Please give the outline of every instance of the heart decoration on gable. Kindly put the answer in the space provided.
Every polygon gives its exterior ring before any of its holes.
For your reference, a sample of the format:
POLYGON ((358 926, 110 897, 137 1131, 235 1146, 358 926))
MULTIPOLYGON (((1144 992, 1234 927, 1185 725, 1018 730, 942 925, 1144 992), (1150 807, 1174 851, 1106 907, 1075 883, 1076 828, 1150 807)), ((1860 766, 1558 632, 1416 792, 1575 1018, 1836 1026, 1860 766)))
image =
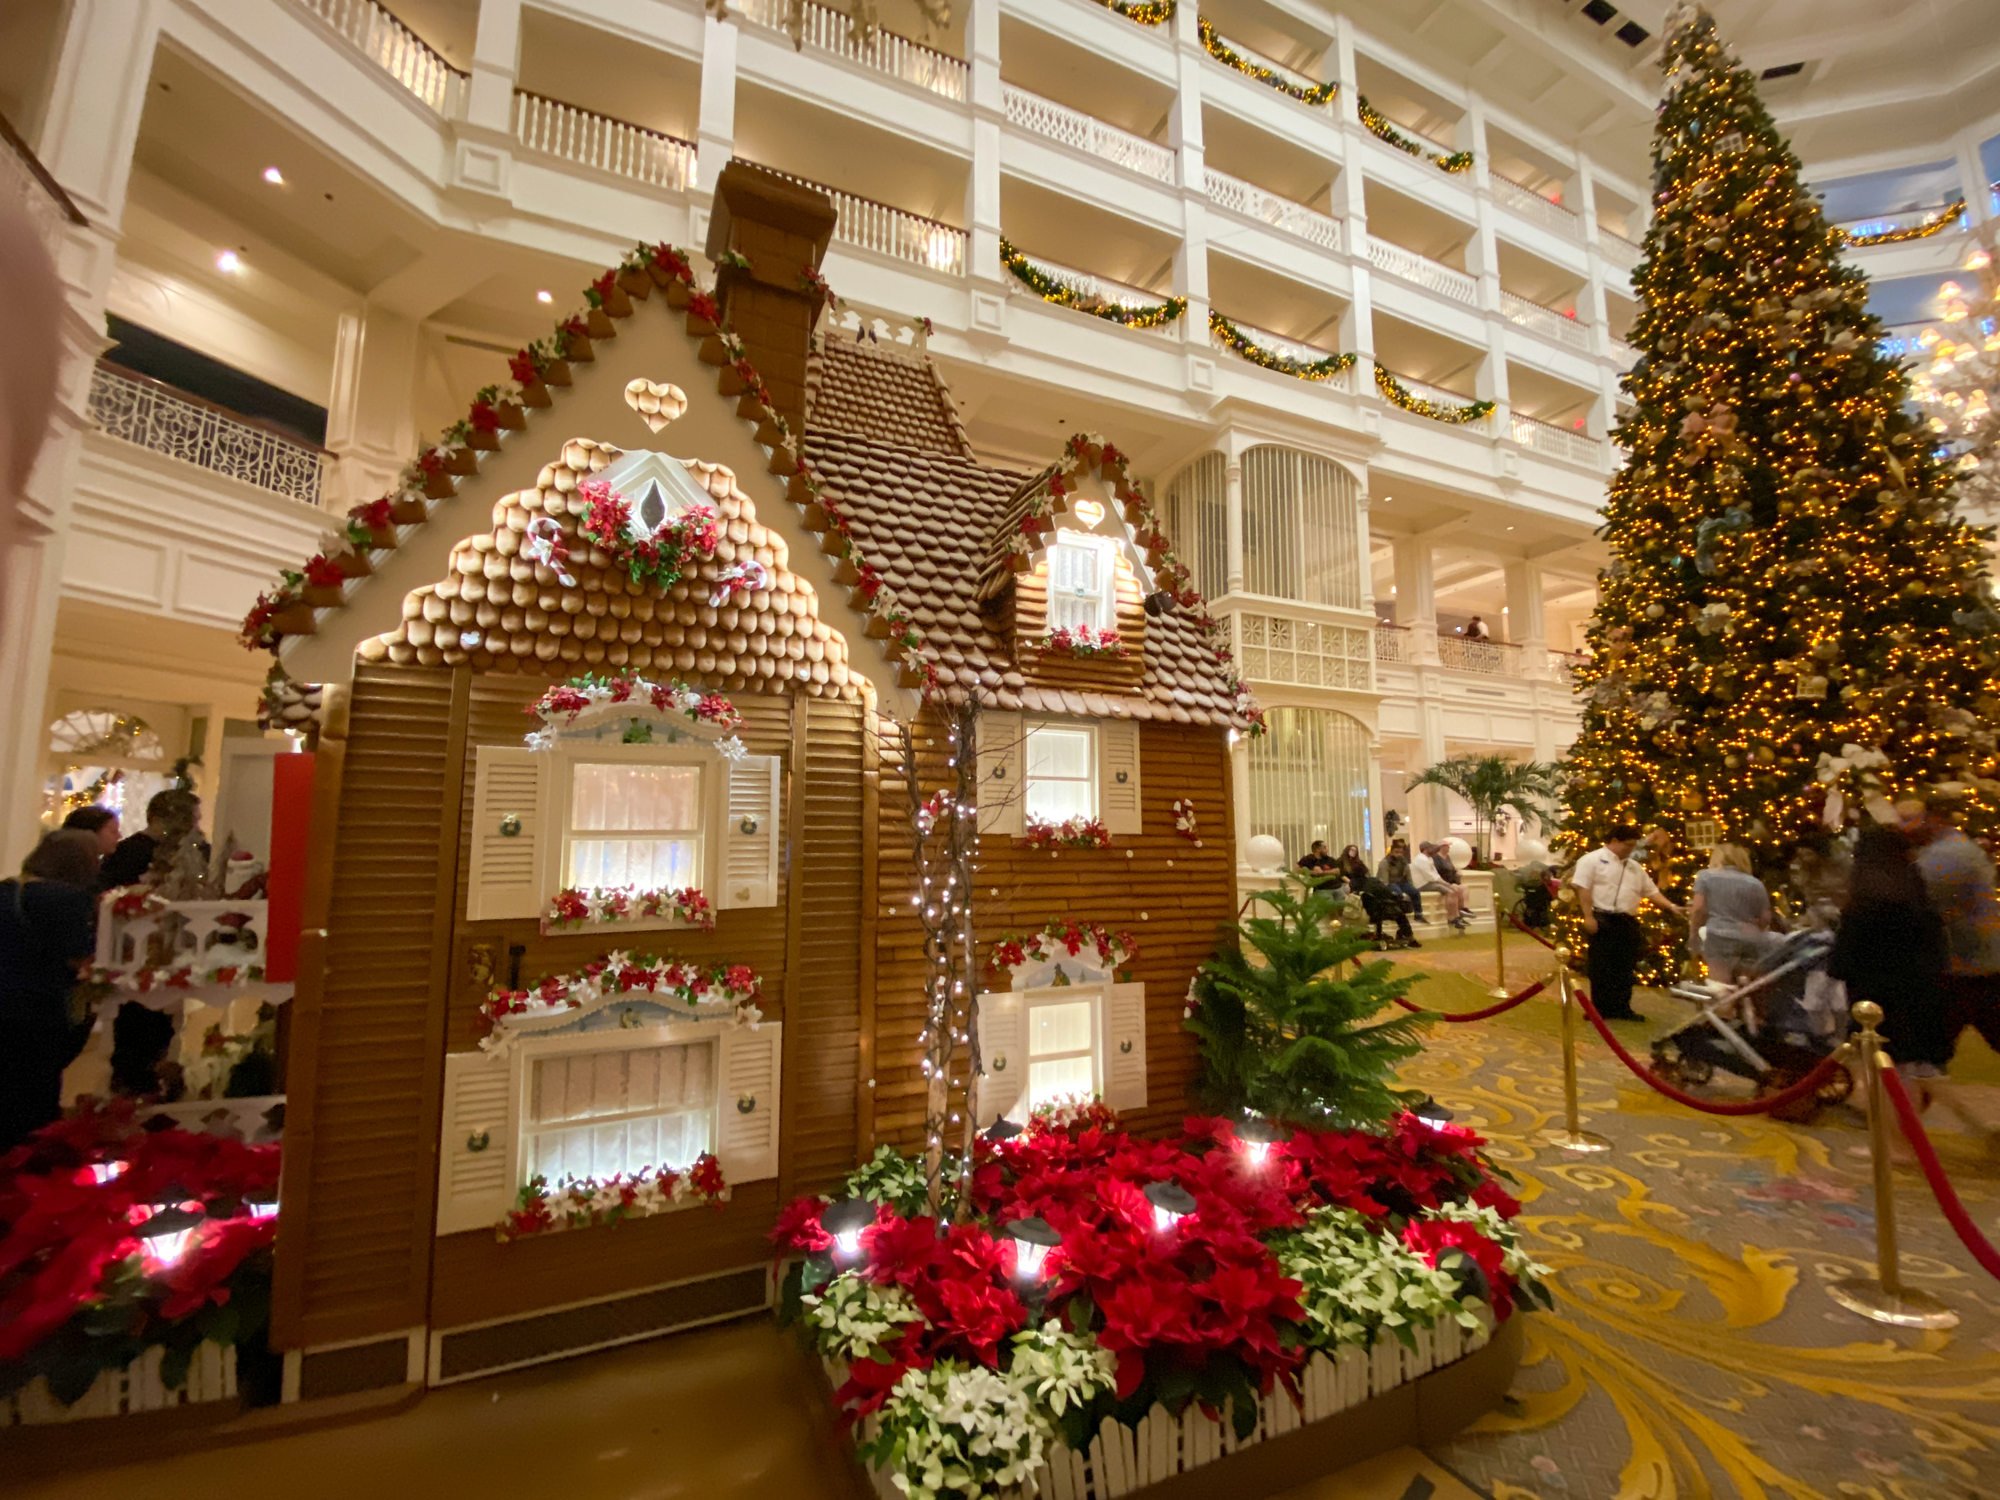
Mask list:
POLYGON ((659 383, 637 378, 628 383, 624 393, 626 402, 655 433, 684 413, 688 404, 688 398, 682 389, 670 383, 659 383))

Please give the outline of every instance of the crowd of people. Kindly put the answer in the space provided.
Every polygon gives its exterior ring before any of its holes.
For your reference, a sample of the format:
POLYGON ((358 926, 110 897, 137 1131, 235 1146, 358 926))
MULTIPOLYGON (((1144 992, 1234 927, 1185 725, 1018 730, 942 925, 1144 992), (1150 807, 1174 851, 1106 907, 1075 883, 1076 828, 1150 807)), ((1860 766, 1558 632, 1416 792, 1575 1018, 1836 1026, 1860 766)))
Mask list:
POLYGON ((1420 841, 1414 856, 1406 839, 1392 836, 1387 854, 1372 869, 1357 845, 1346 845, 1337 858, 1328 853, 1325 841, 1314 840, 1308 853, 1297 861, 1297 868, 1316 890, 1332 894, 1353 894, 1372 924, 1376 939, 1386 946, 1413 948, 1422 946, 1414 934, 1410 916, 1423 913, 1423 894, 1434 891, 1440 896, 1447 924, 1457 932, 1470 926, 1465 888, 1446 845, 1420 841), (1384 937, 1383 926, 1392 920, 1397 930, 1394 942, 1384 937))
MULTIPOLYGON (((162 878, 187 840, 199 840, 200 799, 191 791, 170 787, 149 800, 146 828, 123 838, 117 813, 96 805, 74 809, 61 827, 46 832, 24 862, 19 876, 0 882, 0 1154, 61 1116, 62 1075, 87 1042, 93 1021, 76 1000, 78 972, 94 956, 100 892, 162 878)), ((139 1004, 126 1004, 113 1019, 113 1088, 140 1095, 156 1086, 156 1070, 173 1039, 173 1018, 139 1004)))

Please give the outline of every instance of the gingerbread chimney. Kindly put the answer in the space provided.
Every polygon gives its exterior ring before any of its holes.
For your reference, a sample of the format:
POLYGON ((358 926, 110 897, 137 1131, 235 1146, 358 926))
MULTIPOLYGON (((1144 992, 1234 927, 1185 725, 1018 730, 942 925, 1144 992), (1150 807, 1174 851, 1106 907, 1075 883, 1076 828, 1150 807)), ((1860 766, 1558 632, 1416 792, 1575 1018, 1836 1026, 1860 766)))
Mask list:
POLYGON ((796 435, 804 431, 806 365, 810 338, 823 304, 817 274, 838 216, 827 194, 761 167, 734 159, 724 166, 716 185, 705 253, 717 266, 716 293, 724 324, 742 340, 776 407, 796 435))

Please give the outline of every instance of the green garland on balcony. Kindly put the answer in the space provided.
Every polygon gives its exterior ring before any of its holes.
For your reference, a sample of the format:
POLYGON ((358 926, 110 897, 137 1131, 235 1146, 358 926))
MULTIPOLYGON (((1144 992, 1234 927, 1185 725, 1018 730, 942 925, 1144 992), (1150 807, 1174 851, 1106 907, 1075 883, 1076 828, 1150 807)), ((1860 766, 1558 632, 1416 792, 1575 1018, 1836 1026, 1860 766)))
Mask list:
POLYGON ((1242 330, 1223 314, 1211 309, 1209 320, 1211 330, 1225 347, 1248 362, 1260 367, 1307 381, 1319 381, 1348 370, 1357 361, 1354 353, 1335 353, 1313 362, 1304 362, 1268 349, 1251 340, 1242 330))
POLYGON ((1966 198, 1962 194, 1941 209, 1937 215, 1919 224, 1885 231, 1875 234, 1855 235, 1844 230, 1838 231, 1844 244, 1850 247, 1866 247, 1909 242, 1932 237, 1953 226, 1966 212, 1966 198))
POLYGON ((1309 106, 1321 106, 1329 103, 1338 95, 1337 82, 1323 82, 1304 88, 1282 74, 1235 51, 1219 34, 1205 16, 1197 20, 1199 33, 1206 51, 1221 63, 1309 106))
POLYGON ((1108 9, 1142 26, 1157 26, 1171 19, 1176 9, 1176 0, 1098 0, 1108 9))
POLYGON ((1427 159, 1442 171, 1453 174, 1468 170, 1475 162, 1471 151, 1461 150, 1442 155, 1429 152, 1424 144, 1401 133, 1388 118, 1372 108, 1365 97, 1357 94, 1356 99, 1358 116, 1362 124, 1379 139, 1418 158, 1427 159))
POLYGON ((1397 407, 1418 416, 1449 425, 1466 425, 1482 420, 1494 410, 1495 403, 1490 400, 1473 400, 1467 405, 1459 407, 1444 406, 1414 394, 1378 362, 1374 368, 1375 382, 1380 392, 1397 407))
POLYGON ((1186 312, 1187 300, 1176 295, 1159 304, 1133 307, 1089 297, 1071 285, 1038 269, 1010 242, 1002 236, 999 248, 1002 262, 1011 273, 1044 301, 1089 314, 1129 328, 1144 329, 1162 326, 1181 317, 1186 312))

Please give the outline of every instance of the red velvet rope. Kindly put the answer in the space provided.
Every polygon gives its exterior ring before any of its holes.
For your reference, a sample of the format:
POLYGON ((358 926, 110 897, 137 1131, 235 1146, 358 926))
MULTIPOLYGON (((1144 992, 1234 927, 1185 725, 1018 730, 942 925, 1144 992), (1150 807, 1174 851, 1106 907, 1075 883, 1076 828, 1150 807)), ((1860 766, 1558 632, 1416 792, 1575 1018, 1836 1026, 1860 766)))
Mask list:
POLYGON ((1780 1092, 1747 1101, 1722 1103, 1692 1096, 1668 1084, 1634 1058, 1618 1040, 1598 1013, 1588 995, 1578 990, 1573 992, 1578 1003, 1614 1053, 1634 1074, 1660 1094, 1701 1112, 1726 1116, 1746 1116, 1764 1114, 1783 1108, 1814 1093, 1828 1081, 1842 1064, 1836 1056, 1828 1056, 1803 1078, 1780 1092))
POLYGON ((1536 941, 1546 948, 1554 950, 1558 945, 1540 933, 1529 927, 1510 912, 1508 916, 1509 922, 1520 932, 1536 941))
POLYGON ((1395 997, 1394 1003, 1408 1011, 1432 1014, 1445 1022, 1458 1023, 1487 1019, 1512 1009, 1537 995, 1546 987, 1546 981, 1538 981, 1525 989, 1486 1008, 1466 1013, 1448 1013, 1431 1010, 1400 997, 1395 997))
POLYGON ((1881 1069, 1883 1083, 1897 1114, 1903 1133, 1909 1142, 1941 1210, 1969 1254, 1990 1275, 2000 1279, 2000 1254, 1977 1227, 1945 1175, 1934 1149, 1900 1078, 1893 1068, 1885 1067, 1881 1069))

